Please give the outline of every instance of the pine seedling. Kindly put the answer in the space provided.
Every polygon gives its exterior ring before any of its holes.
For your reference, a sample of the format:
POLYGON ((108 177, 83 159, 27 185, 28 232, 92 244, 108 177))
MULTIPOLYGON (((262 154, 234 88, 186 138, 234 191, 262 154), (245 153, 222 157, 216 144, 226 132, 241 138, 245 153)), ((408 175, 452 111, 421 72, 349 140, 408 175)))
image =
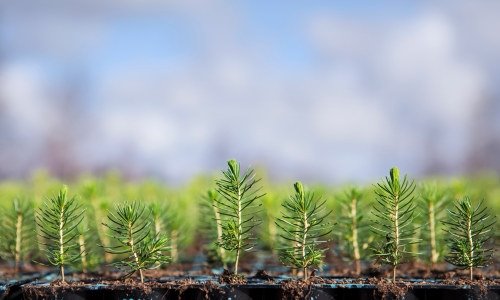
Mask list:
POLYGON ((177 204, 170 202, 155 202, 150 205, 152 224, 155 233, 160 233, 161 231, 164 235, 169 237, 169 244, 170 262, 177 263, 179 258, 179 248, 184 236, 180 236, 180 232, 187 233, 185 229, 185 217, 181 212, 181 207, 177 204))
POLYGON ((113 264, 119 268, 124 269, 128 272, 124 277, 128 277, 138 272, 140 276, 141 283, 144 283, 144 276, 143 271, 146 269, 158 268, 161 264, 170 262, 170 258, 164 254, 168 249, 168 239, 161 234, 151 234, 151 224, 150 211, 143 205, 138 202, 126 203, 123 204, 116 204, 114 212, 108 212, 108 223, 103 223, 110 231, 110 237, 116 241, 116 246, 105 247, 106 252, 116 255, 126 255, 120 260, 113 264))
POLYGON ((156 201, 149 204, 149 208, 151 216, 151 228, 154 235, 160 234, 166 230, 166 224, 165 220, 164 220, 167 213, 165 205, 161 203, 156 201))
POLYGON ((88 225, 83 222, 81 222, 77 227, 78 237, 77 241, 80 252, 80 261, 81 269, 82 273, 87 273, 88 267, 88 259, 87 259, 89 252, 88 245, 86 239, 87 232, 89 231, 88 225))
POLYGON ((317 199, 313 193, 304 191, 304 186, 299 182, 294 183, 294 194, 282 203, 283 211, 281 218, 276 221, 276 225, 280 228, 281 232, 280 237, 292 245, 282 248, 279 252, 280 259, 285 265, 302 270, 304 280, 308 279, 308 269, 314 266, 318 266, 322 263, 323 255, 326 249, 320 246, 326 242, 325 237, 333 231, 329 228, 330 224, 324 221, 331 212, 327 212, 325 206, 326 200, 317 199))
POLYGON ((168 216, 167 226, 167 230, 169 238, 169 245, 171 261, 174 262, 179 262, 179 249, 181 245, 182 240, 180 234, 183 230, 184 220, 180 214, 178 207, 174 206, 170 206, 168 216), (175 207, 177 210, 172 209, 175 207))
POLYGON ((345 243, 348 256, 353 262, 355 267, 355 273, 360 275, 361 269, 361 253, 363 249, 363 246, 361 242, 361 238, 366 231, 367 226, 365 226, 363 218, 365 217, 361 211, 361 204, 363 195, 359 189, 353 187, 344 192, 344 194, 340 198, 341 210, 342 212, 339 221, 341 228, 340 232, 345 243))
POLYGON ((423 184, 420 189, 420 195, 424 208, 425 226, 427 227, 423 236, 425 239, 428 246, 428 260, 433 267, 438 261, 441 255, 441 251, 439 246, 442 239, 440 232, 440 224, 439 220, 444 210, 445 205, 447 202, 447 194, 445 190, 440 188, 435 184, 423 184))
MULTIPOLYGON (((100 263, 102 259, 103 261, 108 264, 112 262, 112 255, 104 251, 99 245, 106 246, 110 246, 110 241, 107 228, 102 224, 102 220, 106 218, 107 211, 110 205, 109 199, 113 197, 107 197, 104 192, 104 181, 87 180, 80 189, 80 194, 82 198, 87 205, 87 216, 92 216, 87 222, 88 228, 90 231, 93 249, 92 250, 92 257, 86 261, 90 265, 100 263), (94 243, 94 239, 98 238, 98 241, 94 243)), ((111 184, 107 184, 106 187, 111 186, 111 184)), ((83 229, 81 225, 79 229, 83 229)))
MULTIPOLYGON (((166 234, 168 227, 169 213, 166 205, 162 202, 153 202, 149 204, 149 208, 151 216, 151 234, 154 236, 167 236, 166 234)), ((173 262, 172 256, 165 262, 173 262)), ((169 249, 172 254, 171 247, 168 246, 164 249, 169 249)), ((165 263, 161 263, 162 266, 165 263)), ((164 253, 167 257, 166 253, 164 253)))
MULTIPOLYGON (((215 231, 216 237, 216 241, 221 241, 223 236, 222 217, 220 213, 219 202, 220 201, 219 196, 215 190, 209 190, 204 198, 204 202, 205 206, 207 215, 211 215, 210 220, 215 221, 215 225, 216 226, 210 226, 213 222, 209 222, 208 226, 215 227, 213 231, 215 231)), ((224 269, 227 269, 227 264, 228 256, 226 250, 222 247, 216 244, 216 252, 218 257, 222 263, 224 269)))
POLYGON ((98 246, 100 242, 97 225, 94 218, 95 212, 89 204, 86 209, 85 217, 82 221, 77 227, 78 237, 77 241, 78 245, 81 255, 79 261, 76 266, 80 268, 83 274, 88 272, 88 271, 93 269, 102 262, 103 258, 103 249, 98 246))
POLYGON ((493 237, 493 227, 495 223, 495 219, 487 212, 487 207, 483 205, 483 200, 476 206, 472 205, 470 198, 466 197, 456 202, 453 210, 448 210, 449 216, 449 220, 442 223, 447 227, 443 230, 449 234, 446 240, 449 248, 449 252, 445 260, 459 268, 469 269, 470 280, 473 280, 473 269, 484 267, 490 264, 492 260, 494 249, 485 246, 493 237))
POLYGON ((77 202, 75 196, 69 198, 67 195, 67 187, 64 186, 57 195, 50 198, 43 203, 36 216, 36 222, 40 232, 41 237, 45 246, 43 250, 46 254, 48 262, 52 265, 59 267, 62 282, 65 282, 65 278, 64 269, 65 265, 76 262, 81 256, 76 240, 78 236, 77 227, 82 221, 84 217, 84 211, 77 202))
POLYGON ((17 276, 19 273, 21 263, 24 262, 34 249, 34 246, 32 242, 35 237, 34 232, 35 232, 33 207, 33 203, 25 199, 13 198, 11 207, 4 208, 0 214, 0 256, 3 258, 14 262, 14 271, 17 276))
POLYGON ((415 255, 410 248, 411 244, 418 242, 414 237, 416 228, 412 225, 415 209, 413 193, 415 189, 415 185, 413 181, 409 181, 406 175, 400 181, 399 169, 395 167, 390 170, 390 176, 385 178, 381 183, 377 183, 375 191, 377 198, 373 213, 375 217, 371 227, 374 233, 379 236, 382 240, 373 250, 377 260, 392 266, 392 279, 395 283, 397 266, 410 256, 415 255))
POLYGON ((222 171, 223 177, 216 180, 217 192, 222 196, 215 199, 221 216, 220 220, 222 225, 222 235, 217 245, 231 252, 235 252, 234 274, 237 275, 240 256, 242 251, 250 251, 253 247, 252 240, 252 231, 258 223, 255 217, 255 209, 262 204, 257 202, 264 194, 260 193, 260 188, 256 185, 260 180, 255 178, 255 174, 253 170, 249 168, 245 173, 240 173, 240 164, 235 160, 228 160, 228 170, 222 171))

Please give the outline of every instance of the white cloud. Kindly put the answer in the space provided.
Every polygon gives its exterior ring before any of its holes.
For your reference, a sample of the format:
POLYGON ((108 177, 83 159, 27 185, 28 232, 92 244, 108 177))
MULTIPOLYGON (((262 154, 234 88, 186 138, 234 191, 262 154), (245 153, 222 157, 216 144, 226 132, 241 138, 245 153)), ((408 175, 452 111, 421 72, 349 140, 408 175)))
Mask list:
MULTIPOLYGON (((483 61, 465 51, 464 43, 481 43, 499 48, 498 37, 481 32, 496 21, 477 21, 471 31, 478 34, 478 40, 467 41, 475 35, 466 32, 456 19, 463 11, 422 3, 422 8, 404 18, 389 15, 385 21, 369 18, 360 19, 325 11, 304 15, 308 37, 303 42, 314 57, 306 68, 297 74, 281 70, 279 63, 270 67, 265 47, 258 46, 259 37, 244 34, 252 23, 238 6, 207 5, 197 1, 186 3, 181 1, 161 8, 180 15, 196 30, 196 53, 172 69, 168 63, 142 67, 140 60, 135 62, 124 61, 118 66, 98 71, 92 92, 96 114, 96 135, 81 143, 87 143, 91 163, 100 163, 123 153, 133 153, 134 159, 148 170, 185 179, 196 172, 214 167, 214 161, 234 156, 245 161, 264 160, 284 176, 313 173, 320 179, 359 179, 378 178, 386 168, 396 163, 408 168, 408 172, 418 172, 426 161, 426 144, 431 137, 440 138, 438 149, 450 165, 459 165, 464 156, 466 132, 473 109, 491 76, 483 61), (104 147, 91 147, 100 142, 104 147)), ((46 97, 46 84, 41 73, 4 68, 5 77, 0 86, 8 92, 8 109, 23 118, 33 129, 45 128, 39 113, 50 114, 53 108, 46 97)), ((60 27, 52 35, 43 33, 35 39, 27 34, 24 38, 29 42, 43 44, 56 54, 73 28, 87 28, 87 23, 67 16, 72 8, 66 8, 65 17, 50 23, 47 28, 60 27)), ((84 38, 95 30, 109 34, 107 14, 101 6, 91 1, 100 18, 107 20, 89 28, 75 48, 60 48, 78 57, 82 45, 96 52, 106 35, 94 39, 84 38)), ((141 14, 157 6, 155 1, 142 2, 129 1, 111 4, 121 8, 124 15, 134 16, 134 9, 142 7, 141 14)), ((497 59, 498 51, 487 54, 497 59)))
POLYGON ((384 77, 398 94, 403 97, 405 93, 410 97, 412 105, 437 121, 441 118, 448 123, 462 123, 467 122, 472 108, 480 99, 481 91, 485 89, 482 71, 475 63, 466 61, 456 41, 457 33, 445 16, 437 14, 425 14, 399 30, 388 44, 380 66, 384 77))
POLYGON ((42 124, 50 122, 54 117, 54 108, 51 104, 51 101, 42 70, 30 64, 24 63, 3 64, 0 73, 0 98, 3 99, 7 115, 16 128, 24 132, 30 132, 29 138, 34 138, 38 135, 46 134, 47 128, 42 124))
MULTIPOLYGON (((439 139, 437 147, 444 160, 451 165, 458 166, 466 154, 463 142, 468 139, 468 130, 474 109, 481 99, 482 93, 486 88, 485 71, 476 61, 467 58, 461 46, 462 33, 447 15, 439 11, 424 9, 419 13, 395 23, 391 21, 379 23, 369 21, 353 22, 333 14, 321 13, 312 20, 311 35, 314 44, 330 63, 330 75, 337 83, 336 89, 342 89, 342 85, 356 91, 350 95, 345 95, 344 99, 361 99, 357 102, 345 101, 342 105, 346 111, 358 112, 359 126, 354 129, 346 131, 346 135, 354 135, 354 140, 362 140, 364 145, 380 149, 389 144, 397 142, 400 155, 406 157, 405 161, 412 161, 422 165, 427 157, 421 153, 431 136, 439 139), (367 102, 372 105, 373 110, 363 110, 367 102), (369 140, 372 133, 378 141, 369 140), (345 78, 339 80, 344 74, 348 74, 345 78), (365 137, 360 132, 368 133, 365 137)), ((318 118, 331 123, 336 123, 325 118, 318 118)), ((330 91, 331 98, 336 92, 330 91)))

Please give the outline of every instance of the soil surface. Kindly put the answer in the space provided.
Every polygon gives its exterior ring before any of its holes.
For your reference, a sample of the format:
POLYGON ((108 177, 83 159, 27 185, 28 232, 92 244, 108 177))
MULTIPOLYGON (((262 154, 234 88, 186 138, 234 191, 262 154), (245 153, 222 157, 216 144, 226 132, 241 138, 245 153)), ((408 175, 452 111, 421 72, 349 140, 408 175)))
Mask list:
POLYGON ((90 276, 85 279, 77 277, 67 277, 76 281, 63 282, 56 280, 49 283, 35 283, 22 285, 21 290, 24 298, 34 299, 59 298, 75 295, 79 297, 94 297, 89 292, 99 293, 99 288, 106 295, 134 298, 147 296, 152 299, 162 299, 164 295, 170 295, 175 298, 167 299, 190 299, 194 297, 198 299, 227 299, 232 298, 243 290, 245 295, 252 293, 257 297, 271 293, 274 297, 282 299, 335 299, 333 298, 320 298, 327 293, 332 293, 325 290, 336 290, 343 294, 347 290, 352 290, 351 295, 344 299, 351 299, 353 293, 365 290, 363 295, 369 299, 401 299, 410 291, 417 289, 431 289, 435 290, 441 287, 446 290, 458 288, 462 294, 469 290, 474 293, 473 299, 500 297, 500 279, 469 280, 465 279, 425 280, 407 280, 399 279, 394 283, 388 279, 372 277, 368 278, 350 278, 318 277, 314 276, 307 280, 287 278, 282 276, 272 277, 263 270, 254 275, 246 278, 228 272, 219 276, 197 276, 190 278, 172 278, 172 280, 163 281, 149 280, 143 284, 135 278, 130 278, 123 280, 99 280, 90 276), (492 295, 490 289, 495 289, 492 295))
MULTIPOLYGON (((281 266, 273 266, 268 270, 260 270, 236 275, 226 270, 208 267, 193 269, 193 264, 183 264, 171 265, 163 269, 145 271, 146 283, 141 283, 136 275, 125 279, 123 273, 104 268, 101 272, 75 273, 66 275, 67 282, 61 282, 56 270, 41 266, 29 266, 25 269, 30 271, 16 276, 12 268, 0 265, 0 286, 4 285, 4 293, 0 292, 0 299, 38 299, 53 298, 57 295, 77 295, 81 297, 94 297, 88 291, 112 293, 116 291, 120 292, 121 298, 135 298, 150 294, 152 299, 161 299, 162 295, 175 295, 175 299, 224 299, 233 297, 239 293, 254 293, 254 297, 259 297, 260 293, 271 293, 275 298, 290 299, 302 299, 306 298, 327 299, 332 298, 321 298, 324 293, 321 289, 337 289, 354 291, 364 289, 366 299, 380 299, 387 298, 398 299, 410 292, 428 288, 436 289, 452 289, 458 287, 463 290, 468 290, 474 293, 472 298, 487 298, 500 299, 500 277, 498 265, 494 265, 484 269, 475 270, 474 280, 469 280, 467 270, 456 270, 445 264, 437 265, 431 268, 423 263, 402 264, 398 269, 398 277, 395 283, 390 280, 391 272, 387 267, 365 264, 361 274, 353 274, 347 263, 330 266, 321 271, 312 269, 309 280, 298 279, 303 275, 299 272, 292 276, 289 270, 281 266)), ((354 294, 336 294, 330 296, 348 299, 354 294)), ((251 267, 247 265, 243 270, 247 270, 251 267)))

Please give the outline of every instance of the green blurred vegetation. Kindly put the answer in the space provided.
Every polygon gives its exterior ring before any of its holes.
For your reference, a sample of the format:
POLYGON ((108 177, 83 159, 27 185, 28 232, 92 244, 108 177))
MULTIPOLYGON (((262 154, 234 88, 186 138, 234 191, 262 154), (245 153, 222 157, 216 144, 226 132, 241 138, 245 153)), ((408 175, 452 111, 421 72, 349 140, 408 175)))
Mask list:
MULTIPOLYGON (((39 207, 43 200, 56 194, 63 184, 68 185, 70 191, 77 196, 78 202, 86 208, 85 220, 79 228, 89 250, 85 268, 89 270, 112 262, 113 257, 105 253, 98 245, 111 246, 113 242, 106 227, 101 224, 106 218, 108 211, 117 203, 128 201, 139 201, 156 210, 156 222, 168 237, 170 242, 170 255, 176 262, 190 262, 202 251, 210 262, 210 252, 216 239, 215 224, 213 213, 206 200, 207 191, 215 187, 214 181, 215 177, 205 176, 196 177, 183 185, 174 186, 155 180, 125 180, 119 173, 111 172, 99 178, 86 175, 70 182, 63 182, 45 172, 37 172, 31 178, 21 181, 11 180, 0 182, 0 213, 6 214, 11 210, 13 199, 25 199, 33 202, 35 208, 39 207)), ((358 221, 362 224, 359 230, 358 245, 362 260, 371 261, 369 245, 373 240, 372 233, 365 228, 373 217, 371 211, 375 198, 373 185, 343 185, 309 184, 311 191, 326 200, 327 209, 334 211, 327 219, 334 225, 334 234, 330 237, 331 253, 343 259, 353 259, 352 242, 352 229, 349 223, 349 199, 345 194, 355 186, 361 194, 358 203, 358 221)), ((466 196, 471 197, 473 204, 483 198, 491 214, 495 216, 500 215, 500 176, 496 174, 485 174, 469 178, 422 178, 415 183, 436 186, 447 198, 442 213, 437 214, 438 222, 453 202, 466 196)), ((257 177, 262 178, 264 196, 258 218, 263 221, 257 228, 255 235, 257 244, 254 251, 264 251, 276 259, 276 248, 280 241, 279 230, 275 224, 283 209, 281 205, 290 195, 289 182, 281 183, 272 183, 261 169, 257 169, 257 177)), ((427 230, 419 230, 422 241, 416 250, 421 253, 416 259, 426 262, 430 262, 427 230)), ((420 195, 421 189, 417 189, 416 196, 417 205, 422 212, 422 217, 418 219, 422 228, 426 227, 425 202, 420 195)), ((439 256, 438 263, 443 257, 442 233, 439 222, 437 235, 439 256)), ((29 250, 30 256, 23 259, 28 261, 43 259, 39 249, 29 250)), ((497 244, 500 239, 500 222, 497 222, 495 231, 497 244)), ((74 268, 82 269, 80 261, 74 268)), ((10 262, 9 257, 4 256, 0 258, 10 262)))

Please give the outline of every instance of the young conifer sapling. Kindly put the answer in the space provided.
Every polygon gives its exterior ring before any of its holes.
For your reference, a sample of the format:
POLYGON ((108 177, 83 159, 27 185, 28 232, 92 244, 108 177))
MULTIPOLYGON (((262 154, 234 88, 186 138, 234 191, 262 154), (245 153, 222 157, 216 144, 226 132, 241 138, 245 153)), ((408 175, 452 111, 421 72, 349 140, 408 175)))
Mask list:
MULTIPOLYGON (((110 198, 106 197, 103 186, 105 182, 99 182, 91 180, 84 183, 83 187, 81 189, 80 194, 87 207, 87 216, 93 216, 87 222, 86 226, 80 226, 83 227, 88 227, 87 236, 91 237, 92 242, 93 242, 91 251, 92 253, 92 257, 86 257, 87 264, 96 264, 104 260, 105 263, 110 264, 112 260, 112 256, 110 253, 103 251, 103 248, 98 246, 108 246, 110 243, 109 235, 107 233, 107 228, 103 225, 102 220, 106 219, 106 214, 110 205, 109 202, 110 198)), ((91 254, 88 250, 87 254, 91 254)))
POLYGON ((424 205, 424 215, 426 219, 426 226, 428 230, 424 235, 427 241, 427 245, 429 246, 429 261, 432 267, 437 263, 440 256, 439 246, 438 242, 440 241, 439 227, 439 223, 438 221, 446 203, 446 194, 444 190, 439 188, 436 184, 426 184, 421 187, 421 198, 424 205))
POLYGON ((159 234, 161 233, 169 237, 169 249, 170 262, 177 263, 179 256, 179 246, 182 237, 179 233, 183 231, 183 225, 185 225, 184 219, 179 206, 178 205, 174 205, 175 201, 168 202, 164 201, 165 202, 153 202, 148 205, 151 213, 152 223, 152 229, 155 234, 159 234))
POLYGON ((167 216, 166 225, 169 238, 170 257, 172 262, 178 262, 179 258, 179 251, 180 245, 182 241, 182 237, 179 233, 184 231, 184 226, 186 225, 180 210, 180 207, 175 205, 170 205, 168 208, 166 216, 167 216))
POLYGON ((449 234, 447 240, 449 252, 445 259, 448 262, 460 268, 469 269, 470 280, 473 280, 473 269, 487 266, 491 263, 493 255, 494 249, 487 246, 493 237, 492 229, 496 221, 488 212, 482 201, 475 206, 471 202, 470 198, 466 197, 462 200, 460 200, 455 203, 453 210, 448 210, 449 214, 449 221, 442 221, 446 227, 445 232, 449 234))
POLYGON ((33 204, 29 200, 16 198, 12 200, 12 205, 4 210, 0 215, 0 256, 6 259, 14 262, 14 271, 16 275, 19 273, 20 266, 33 249, 32 241, 34 237, 34 223, 33 204))
MULTIPOLYGON (((216 235, 217 241, 221 241, 223 236, 222 217, 220 213, 219 202, 220 201, 219 196, 215 190, 208 190, 205 200, 207 204, 212 210, 213 218, 212 218, 215 222, 216 235)), ((217 253, 222 263, 224 269, 228 268, 227 267, 227 259, 226 250, 222 247, 217 247, 217 253)))
MULTIPOLYGON (((149 208, 151 216, 151 232, 152 236, 164 236, 168 237, 168 233, 169 222, 171 215, 169 212, 168 207, 164 202, 160 202, 156 201, 149 204, 149 208)), ((170 246, 166 245, 168 246, 164 249, 169 249, 170 257, 166 262, 176 262, 173 258, 172 243, 172 238, 170 238, 170 246)), ((162 265, 165 263, 161 263, 162 265)))
POLYGON ((87 256, 88 252, 86 240, 86 235, 88 231, 89 230, 88 225, 83 222, 81 222, 77 228, 78 236, 78 240, 77 240, 80 252, 80 260, 82 273, 87 273, 88 267, 88 263, 87 256))
POLYGON ((90 270, 100 265, 104 258, 104 253, 103 248, 99 247, 100 239, 98 232, 98 228, 95 217, 96 213, 92 206, 86 203, 85 208, 85 216, 82 221, 77 227, 78 236, 77 241, 80 252, 80 260, 77 266, 81 269, 82 273, 86 273, 90 270))
POLYGON ((285 265, 303 270, 303 279, 307 281, 309 273, 308 269, 313 266, 317 266, 321 264, 323 258, 323 254, 326 249, 320 246, 326 242, 325 237, 332 232, 330 224, 324 221, 330 213, 326 211, 325 206, 326 200, 317 199, 313 193, 309 192, 305 192, 302 183, 296 182, 294 185, 294 194, 282 203, 283 211, 281 218, 276 221, 276 225, 280 228, 281 232, 280 236, 291 245, 282 248, 279 253, 280 259, 285 265))
POLYGON ((342 213, 340 219, 340 223, 342 226, 342 234, 347 244, 347 248, 349 252, 349 256, 355 264, 355 273, 360 275, 361 269, 361 253, 362 247, 360 237, 361 233, 367 228, 363 224, 363 215, 360 209, 360 202, 362 198, 362 194, 357 188, 353 187, 346 191, 341 199, 341 203, 342 213))
POLYGON ((64 266, 67 264, 73 263, 79 260, 81 253, 79 250, 77 241, 78 233, 76 228, 82 221, 84 217, 84 211, 76 201, 76 196, 69 198, 67 195, 67 187, 63 187, 56 196, 53 196, 43 203, 36 216, 36 221, 40 235, 43 241, 48 262, 53 265, 59 267, 62 282, 65 282, 64 266))
POLYGON ((260 179, 256 179, 254 171, 250 169, 243 173, 240 172, 240 164, 235 160, 228 160, 228 170, 222 171, 223 177, 216 180, 217 192, 222 196, 214 200, 218 205, 222 230, 222 235, 217 245, 228 251, 235 252, 234 274, 237 275, 240 256, 242 251, 250 251, 253 247, 252 240, 252 231, 259 222, 255 217, 255 209, 261 205, 257 200, 263 196, 256 184, 260 179))
POLYGON ((151 222, 150 211, 143 205, 138 202, 126 203, 122 204, 116 204, 114 212, 108 212, 108 223, 103 224, 110 229, 110 237, 115 240, 116 246, 105 247, 105 251, 112 254, 125 256, 124 258, 114 263, 114 266, 128 270, 127 277, 139 272, 141 283, 144 283, 144 276, 143 271, 146 269, 158 268, 161 264, 170 262, 170 257, 166 256, 165 252, 169 250, 168 243, 168 239, 160 233, 156 234, 152 234, 151 229, 151 222))
POLYGON ((377 202, 374 206, 374 219, 371 226, 374 233, 378 235, 382 241, 373 249, 377 260, 392 266, 392 279, 395 283, 397 266, 407 257, 415 254, 408 248, 412 244, 418 242, 414 237, 414 233, 416 229, 412 224, 415 209, 413 193, 415 189, 415 185, 413 181, 408 181, 406 174, 401 181, 398 168, 395 167, 390 170, 390 176, 385 178, 383 182, 377 184, 375 192, 377 196, 377 202))
POLYGON ((162 204, 164 203, 158 202, 157 201, 149 204, 149 208, 151 217, 151 225, 152 233, 155 235, 160 234, 166 231, 166 223, 164 219, 165 215, 167 214, 165 205, 162 204))

